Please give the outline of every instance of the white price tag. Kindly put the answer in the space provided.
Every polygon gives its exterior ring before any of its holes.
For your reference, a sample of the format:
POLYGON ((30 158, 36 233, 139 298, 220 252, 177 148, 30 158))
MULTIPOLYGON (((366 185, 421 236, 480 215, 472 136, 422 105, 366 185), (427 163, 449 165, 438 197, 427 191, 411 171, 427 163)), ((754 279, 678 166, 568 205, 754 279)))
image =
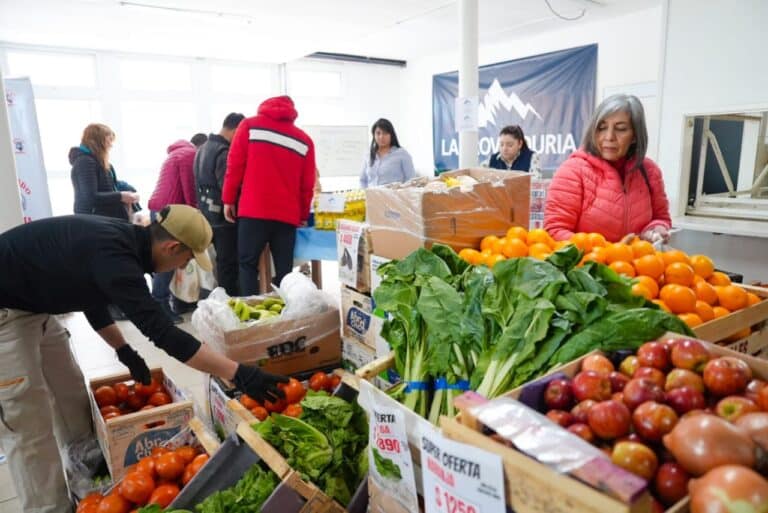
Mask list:
POLYGON ((499 456, 477 448, 445 438, 437 431, 421 432, 422 470, 425 508, 427 513, 506 513, 502 460, 499 456))
POLYGON ((371 408, 369 412, 369 464, 371 507, 372 513, 405 513, 418 511, 418 498, 415 483, 413 463, 407 438, 405 419, 402 412, 396 409, 377 404, 369 382, 361 381, 360 393, 367 396, 371 408))
POLYGON ((332 193, 320 193, 317 210, 318 212, 333 213, 343 213, 345 208, 346 201, 346 197, 344 193, 332 193))

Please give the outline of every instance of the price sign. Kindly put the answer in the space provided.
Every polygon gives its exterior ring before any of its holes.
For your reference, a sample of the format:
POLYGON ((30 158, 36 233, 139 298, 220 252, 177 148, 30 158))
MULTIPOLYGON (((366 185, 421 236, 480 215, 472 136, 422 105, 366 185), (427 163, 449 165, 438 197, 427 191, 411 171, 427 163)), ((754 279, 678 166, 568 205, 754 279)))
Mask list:
POLYGON ((506 513, 502 460, 499 456, 474 447, 447 439, 436 431, 421 433, 422 469, 426 513, 506 513))
POLYGON ((343 213, 346 205, 346 197, 344 193, 319 193, 317 212, 336 213, 343 213))
POLYGON ((369 458, 370 511, 377 513, 394 513, 418 511, 418 498, 416 490, 412 458, 407 440, 405 419, 402 411, 377 403, 372 384, 361 380, 360 394, 367 397, 366 403, 370 405, 369 415, 370 429, 369 458))

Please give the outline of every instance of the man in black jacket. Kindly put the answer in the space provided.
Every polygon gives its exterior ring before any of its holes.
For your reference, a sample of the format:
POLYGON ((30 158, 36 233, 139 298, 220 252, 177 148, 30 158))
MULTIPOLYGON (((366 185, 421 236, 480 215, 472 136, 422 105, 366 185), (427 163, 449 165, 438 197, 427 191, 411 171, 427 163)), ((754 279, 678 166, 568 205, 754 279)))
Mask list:
POLYGON ((93 328, 116 352, 118 360, 126 365, 135 381, 150 384, 150 373, 143 359, 129 345, 107 311, 107 304, 116 304, 151 342, 175 358, 196 369, 234 381, 239 390, 261 400, 283 395, 276 385, 288 380, 230 360, 175 326, 150 295, 144 274, 185 267, 193 257, 202 268, 210 270, 211 264, 206 252, 212 237, 211 227, 198 210, 184 205, 172 205, 162 210, 148 228, 98 216, 66 216, 49 218, 16 227, 0 235, 0 346, 0 448, 8 457, 21 505, 25 512, 44 513, 69 511, 70 507, 57 442, 64 446, 91 433, 89 405, 82 375, 70 351, 68 334, 52 314, 82 311, 93 328))
POLYGON ((210 134, 208 141, 198 149, 193 168, 198 190, 198 205, 213 229, 213 242, 216 252, 216 274, 219 284, 232 296, 238 296, 238 280, 237 225, 226 221, 223 215, 223 204, 221 198, 223 183, 227 165, 227 159, 230 143, 238 126, 245 116, 239 113, 230 113, 225 119, 219 134, 210 134))

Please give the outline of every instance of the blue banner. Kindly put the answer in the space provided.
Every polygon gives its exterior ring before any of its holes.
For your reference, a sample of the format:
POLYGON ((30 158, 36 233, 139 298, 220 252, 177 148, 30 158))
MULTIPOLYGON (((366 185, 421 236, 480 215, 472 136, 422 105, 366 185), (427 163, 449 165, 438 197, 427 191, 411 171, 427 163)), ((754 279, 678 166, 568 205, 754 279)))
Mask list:
MULTIPOLYGON (((479 96, 478 100, 479 152, 478 163, 485 161, 498 150, 498 135, 503 126, 520 125, 530 148, 540 154, 542 169, 550 174, 580 145, 583 131, 595 107, 597 56, 597 44, 585 46, 479 67, 479 96)), ((441 171, 458 168, 458 135, 455 122, 455 102, 458 92, 458 71, 433 76, 433 150, 436 170, 441 171)))

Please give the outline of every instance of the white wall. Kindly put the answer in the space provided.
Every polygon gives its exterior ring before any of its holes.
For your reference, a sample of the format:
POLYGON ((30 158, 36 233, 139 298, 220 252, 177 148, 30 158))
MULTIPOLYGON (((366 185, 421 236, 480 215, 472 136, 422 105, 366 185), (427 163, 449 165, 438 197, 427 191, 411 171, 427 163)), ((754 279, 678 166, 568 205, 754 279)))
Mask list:
MULTIPOLYGON (((517 38, 507 38, 491 45, 485 44, 480 47, 479 64, 484 65, 594 43, 598 44, 597 100, 602 99, 604 89, 657 81, 658 77, 661 33, 661 8, 657 7, 636 12, 608 20, 573 25, 563 22, 563 29, 517 38)), ((412 154, 416 168, 421 174, 431 174, 433 170, 432 137, 432 78, 434 74, 457 70, 459 54, 441 54, 409 61, 403 77, 403 96, 401 103, 405 119, 403 125, 395 124, 402 145, 412 154)))
MULTIPOLYGON (((669 0, 662 82, 659 158, 674 217, 683 214, 681 171, 683 140, 683 121, 685 114, 727 110, 734 112, 750 108, 768 108, 768 71, 763 53, 768 46, 768 32, 764 31, 768 17, 768 3, 763 0, 739 0, 735 3, 716 0, 669 0)), ((764 231, 764 237, 741 237, 727 234, 739 223, 704 221, 698 230, 686 230, 673 238, 673 243, 690 252, 703 252, 712 256, 720 267, 745 274, 745 279, 768 281, 768 228, 758 228, 755 232, 764 231)), ((676 220, 675 225, 691 225, 676 220)))

